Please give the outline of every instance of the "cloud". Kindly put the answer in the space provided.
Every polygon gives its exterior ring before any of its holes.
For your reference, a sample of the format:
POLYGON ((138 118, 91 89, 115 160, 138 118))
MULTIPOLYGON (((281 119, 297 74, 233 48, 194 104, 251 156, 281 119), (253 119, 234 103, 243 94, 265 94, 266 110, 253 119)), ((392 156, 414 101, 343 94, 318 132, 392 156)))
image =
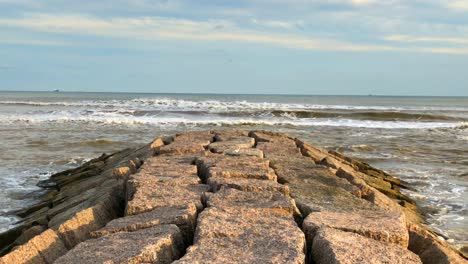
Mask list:
POLYGON ((461 38, 439 37, 417 37, 405 35, 390 35, 392 36, 388 36, 384 37, 385 40, 390 41, 398 42, 415 43, 437 43, 456 44, 468 44, 468 38, 461 38))
MULTIPOLYGON (((345 41, 329 38, 312 37, 305 34, 294 34, 288 31, 282 33, 265 31, 256 31, 249 28, 241 27, 232 21, 224 20, 206 20, 202 21, 196 20, 161 17, 117 17, 105 18, 92 16, 72 15, 30 14, 21 18, 0 19, 0 26, 11 28, 23 28, 29 30, 65 35, 90 35, 96 37, 120 38, 128 40, 160 41, 164 40, 181 41, 197 41, 230 43, 234 42, 251 44, 276 46, 280 47, 307 50, 340 51, 404 51, 467 54, 468 52, 465 48, 438 47, 434 48, 428 47, 401 47, 390 44, 395 41, 404 42, 422 42, 423 39, 412 38, 401 36, 391 36, 385 39, 391 43, 383 44, 373 44, 345 41)), ((278 21, 261 22, 266 23, 273 27, 291 27, 289 23, 278 21)), ((37 44, 52 45, 56 43, 39 40, 37 44)))
POLYGON ((449 8, 455 11, 460 12, 468 12, 468 1, 466 0, 457 0, 455 1, 447 1, 446 3, 449 8))

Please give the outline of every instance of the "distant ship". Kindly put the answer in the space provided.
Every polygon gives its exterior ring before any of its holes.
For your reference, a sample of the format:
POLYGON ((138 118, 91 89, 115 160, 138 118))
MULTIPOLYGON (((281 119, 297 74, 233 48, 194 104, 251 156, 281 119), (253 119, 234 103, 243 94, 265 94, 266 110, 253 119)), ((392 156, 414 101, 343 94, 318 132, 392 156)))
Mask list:
POLYGON ((60 92, 60 90, 59 89, 55 89, 55 90, 52 91, 54 92, 60 92))

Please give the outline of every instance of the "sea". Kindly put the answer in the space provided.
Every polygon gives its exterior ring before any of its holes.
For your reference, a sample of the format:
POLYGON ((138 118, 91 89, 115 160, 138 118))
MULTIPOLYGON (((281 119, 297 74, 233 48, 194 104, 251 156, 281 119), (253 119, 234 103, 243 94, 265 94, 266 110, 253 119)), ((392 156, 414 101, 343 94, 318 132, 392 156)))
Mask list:
POLYGON ((116 93, 48 92, 0 92, 0 232, 13 227, 18 220, 11 212, 31 205, 45 192, 35 185, 56 172, 75 167, 103 153, 110 153, 126 147, 132 147, 147 143, 157 136, 188 130, 201 130, 227 128, 246 129, 263 129, 284 132, 325 148, 333 149, 382 169, 410 183, 415 190, 404 192, 415 200, 428 216, 428 225, 450 243, 458 247, 468 246, 468 97, 423 97, 268 95, 169 94, 116 93))

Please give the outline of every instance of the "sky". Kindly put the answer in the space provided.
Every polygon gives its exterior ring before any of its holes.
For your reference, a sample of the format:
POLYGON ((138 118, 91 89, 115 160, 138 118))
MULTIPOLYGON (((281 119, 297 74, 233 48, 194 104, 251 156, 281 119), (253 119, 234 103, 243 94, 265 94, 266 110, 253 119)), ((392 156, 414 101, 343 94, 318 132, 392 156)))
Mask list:
POLYGON ((218 0, 100 0, 67 1, 63 0, 0 0, 0 90, 50 91, 56 89, 67 91, 194 93, 263 94, 304 94, 468 96, 468 0, 240 0, 236 1, 218 0))

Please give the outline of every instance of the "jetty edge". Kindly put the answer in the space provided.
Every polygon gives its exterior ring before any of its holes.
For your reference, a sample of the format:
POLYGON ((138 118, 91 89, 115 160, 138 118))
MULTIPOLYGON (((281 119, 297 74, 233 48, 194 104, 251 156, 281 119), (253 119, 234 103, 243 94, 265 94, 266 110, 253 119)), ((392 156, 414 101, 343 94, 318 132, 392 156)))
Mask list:
POLYGON ((217 131, 195 131, 159 137, 152 142, 139 148, 123 150, 110 155, 105 154, 76 168, 53 175, 38 185, 50 189, 40 202, 29 208, 16 212, 22 219, 16 227, 0 235, 1 263, 239 263, 467 263, 467 259, 424 226, 424 217, 411 199, 399 191, 404 188, 411 188, 408 184, 363 162, 345 156, 338 152, 318 148, 298 139, 280 133, 264 131, 221 130, 217 131))

